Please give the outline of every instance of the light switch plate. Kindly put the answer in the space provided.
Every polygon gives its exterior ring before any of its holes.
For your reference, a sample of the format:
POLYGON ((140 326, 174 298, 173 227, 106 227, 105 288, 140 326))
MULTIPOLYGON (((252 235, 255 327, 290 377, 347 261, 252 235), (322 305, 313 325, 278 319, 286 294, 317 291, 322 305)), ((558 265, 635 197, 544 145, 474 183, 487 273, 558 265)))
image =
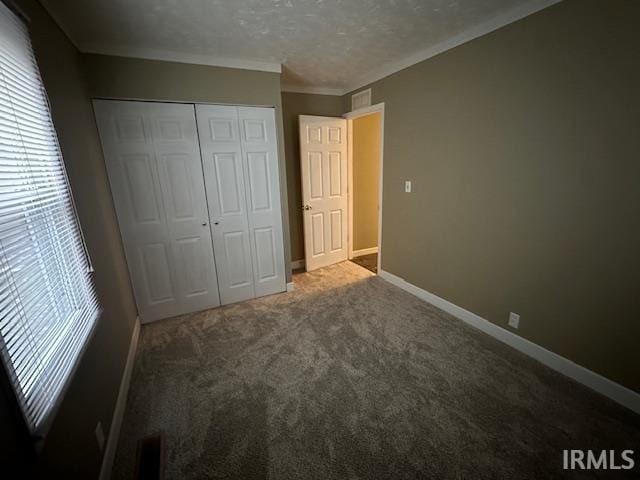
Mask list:
POLYGON ((411 193, 412 189, 412 182, 408 180, 406 181, 405 182, 405 193, 411 193))

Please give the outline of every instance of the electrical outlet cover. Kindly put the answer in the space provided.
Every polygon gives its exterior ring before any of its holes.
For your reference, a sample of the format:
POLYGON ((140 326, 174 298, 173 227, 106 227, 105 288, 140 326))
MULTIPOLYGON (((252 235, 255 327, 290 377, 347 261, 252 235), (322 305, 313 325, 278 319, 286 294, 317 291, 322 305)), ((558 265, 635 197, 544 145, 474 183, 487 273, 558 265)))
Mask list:
POLYGON ((518 329, 519 325, 520 315, 517 314, 510 311, 508 323, 512 328, 518 329))

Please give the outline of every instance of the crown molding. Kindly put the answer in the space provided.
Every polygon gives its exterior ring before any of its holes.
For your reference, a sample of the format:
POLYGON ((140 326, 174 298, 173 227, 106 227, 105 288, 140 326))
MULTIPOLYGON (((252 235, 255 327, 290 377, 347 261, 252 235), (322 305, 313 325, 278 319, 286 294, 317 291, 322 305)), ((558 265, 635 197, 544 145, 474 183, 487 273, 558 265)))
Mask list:
POLYGON ((116 47, 97 44, 86 43, 79 45, 80 52, 134 58, 165 61, 230 68, 277 73, 282 73, 281 64, 276 62, 245 60, 199 54, 193 54, 168 50, 153 49, 130 47, 116 47))
POLYGON ((496 16, 489 20, 465 30, 460 33, 417 53, 394 62, 388 63, 360 77, 353 82, 343 91, 342 95, 346 94, 428 59, 446 51, 489 33, 562 1, 563 0, 532 0, 496 16))
POLYGON ((344 95, 345 91, 344 89, 338 88, 315 87, 313 86, 300 86, 293 84, 281 84, 281 92, 296 93, 312 94, 321 95, 327 95, 340 96, 344 95))

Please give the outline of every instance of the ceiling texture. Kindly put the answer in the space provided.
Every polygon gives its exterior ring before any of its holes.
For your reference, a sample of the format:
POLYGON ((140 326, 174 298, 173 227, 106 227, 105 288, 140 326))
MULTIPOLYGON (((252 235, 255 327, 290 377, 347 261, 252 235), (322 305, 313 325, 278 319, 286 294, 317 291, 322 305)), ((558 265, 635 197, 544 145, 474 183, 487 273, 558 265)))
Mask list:
POLYGON ((260 70, 282 72, 283 90, 335 94, 342 94, 519 19, 554 3, 559 0, 100 0, 42 0, 43 4, 80 51, 260 70))

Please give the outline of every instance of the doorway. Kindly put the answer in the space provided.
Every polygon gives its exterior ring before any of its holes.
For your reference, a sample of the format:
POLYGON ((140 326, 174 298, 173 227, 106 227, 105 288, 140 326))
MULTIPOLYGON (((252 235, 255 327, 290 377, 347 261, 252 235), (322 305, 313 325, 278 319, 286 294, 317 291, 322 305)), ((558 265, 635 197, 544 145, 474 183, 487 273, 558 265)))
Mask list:
POLYGON ((343 261, 351 260, 375 273, 380 270, 383 154, 384 120, 384 103, 349 112, 343 118, 300 115, 299 123, 303 224, 305 251, 305 269, 309 271, 343 261))
POLYGON ((349 202, 349 259, 355 263, 377 274, 378 270, 380 225, 382 133, 382 112, 378 110, 364 112, 355 111, 348 115, 347 126, 349 134, 348 140, 349 202))

